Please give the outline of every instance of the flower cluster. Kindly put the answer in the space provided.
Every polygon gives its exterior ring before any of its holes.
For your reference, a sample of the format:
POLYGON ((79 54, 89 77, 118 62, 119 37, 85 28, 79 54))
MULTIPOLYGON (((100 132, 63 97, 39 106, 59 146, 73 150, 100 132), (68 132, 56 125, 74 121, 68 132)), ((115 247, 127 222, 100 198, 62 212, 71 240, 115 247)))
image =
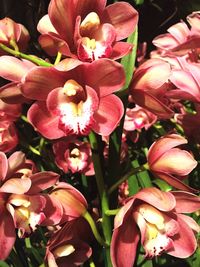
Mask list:
POLYGON ((95 261, 99 267, 104 265, 118 267, 132 267, 141 255, 137 248, 140 240, 145 253, 144 258, 162 257, 164 253, 182 259, 190 257, 195 253, 197 246, 196 234, 200 232, 198 221, 198 213, 200 209, 199 182, 196 177, 199 149, 199 140, 200 64, 199 60, 200 42, 200 12, 195 12, 187 17, 188 24, 182 21, 169 28, 167 34, 163 34, 152 40, 155 48, 149 55, 145 56, 146 43, 137 45, 137 37, 138 11, 130 4, 121 0, 107 6, 106 0, 50 0, 47 14, 40 18, 37 24, 39 53, 30 54, 29 43, 31 39, 28 30, 22 25, 7 17, 0 20, 0 75, 3 84, 0 88, 0 260, 19 262, 18 254, 24 255, 27 265, 44 264, 49 267, 76 266, 83 266, 89 259, 92 267, 95 261), (114 222, 109 218, 115 214, 114 222), (30 247, 35 245, 33 251, 29 251, 30 247), (19 249, 19 239, 23 244, 19 249), (16 253, 10 257, 12 249, 16 253), (41 247, 46 249, 39 251, 41 247))

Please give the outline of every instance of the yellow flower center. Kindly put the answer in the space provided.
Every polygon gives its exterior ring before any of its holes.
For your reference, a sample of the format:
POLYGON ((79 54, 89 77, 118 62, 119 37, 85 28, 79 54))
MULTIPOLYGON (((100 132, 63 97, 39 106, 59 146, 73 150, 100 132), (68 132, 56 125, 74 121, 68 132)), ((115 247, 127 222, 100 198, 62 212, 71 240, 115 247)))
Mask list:
POLYGON ((86 97, 85 91, 84 91, 83 87, 74 80, 70 79, 64 84, 63 91, 64 95, 68 96, 67 97, 67 101, 70 102, 70 105, 74 114, 74 116, 81 116, 82 114, 82 110, 83 102, 85 101, 86 97))
POLYGON ((83 37, 82 40, 82 44, 87 47, 87 48, 92 50, 96 49, 96 40, 95 39, 91 39, 87 37, 83 37))
POLYGON ((164 218, 162 215, 162 213, 155 208, 151 206, 148 204, 143 204, 139 206, 138 211, 146 221, 146 238, 147 240, 151 240, 157 238, 158 234, 163 232, 165 227, 164 218))

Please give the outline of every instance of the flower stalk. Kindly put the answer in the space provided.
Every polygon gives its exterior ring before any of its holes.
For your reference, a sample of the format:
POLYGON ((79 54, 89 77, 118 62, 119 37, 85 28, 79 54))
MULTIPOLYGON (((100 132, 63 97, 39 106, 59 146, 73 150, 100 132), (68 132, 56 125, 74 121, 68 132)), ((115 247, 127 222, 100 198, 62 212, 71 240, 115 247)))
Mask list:
POLYGON ((25 54, 21 52, 16 49, 17 50, 13 49, 12 49, 1 43, 0 44, 0 49, 1 49, 6 52, 14 56, 21 58, 26 59, 40 66, 44 66, 47 67, 54 66, 51 63, 47 62, 44 60, 38 58, 38 57, 30 55, 25 54))

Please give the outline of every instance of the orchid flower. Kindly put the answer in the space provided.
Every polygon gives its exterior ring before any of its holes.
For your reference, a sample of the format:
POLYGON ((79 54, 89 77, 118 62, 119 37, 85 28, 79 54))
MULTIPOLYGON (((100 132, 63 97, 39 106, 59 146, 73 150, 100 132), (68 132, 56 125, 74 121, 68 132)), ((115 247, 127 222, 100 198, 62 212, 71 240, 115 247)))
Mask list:
POLYGON ((115 3, 106 7, 106 0, 91 0, 87 1, 79 0, 78 1, 72 0, 64 1, 66 0, 51 0, 48 11, 48 15, 46 15, 38 22, 38 30, 41 34, 39 41, 43 49, 50 55, 56 55, 58 51, 68 57, 76 58, 76 57, 82 61, 92 62, 94 60, 101 58, 105 58, 117 59, 122 57, 130 52, 132 48, 132 45, 124 42, 119 42, 123 39, 127 38, 134 30, 137 24, 138 18, 137 11, 129 4, 125 2, 115 3))
POLYGON ((55 202, 60 202, 61 205, 63 210, 61 223, 72 220, 78 218, 83 215, 87 210, 87 206, 88 208, 87 202, 83 195, 74 187, 68 183, 60 182, 53 189, 49 194, 52 200, 52 202, 57 201, 55 202))
POLYGON ((183 190, 192 191, 196 191, 181 181, 197 166, 197 161, 193 157, 188 151, 176 147, 187 143, 187 140, 183 137, 177 134, 170 134, 160 138, 160 139, 154 142, 151 146, 148 153, 147 158, 148 164, 151 172, 157 177, 164 180, 176 188, 183 190))
POLYGON ((176 114, 175 119, 178 124, 184 129, 184 132, 188 139, 189 139, 198 143, 200 142, 200 134, 199 130, 200 124, 200 105, 198 104, 195 105, 196 112, 194 113, 189 113, 185 112, 185 111, 180 114, 176 114))
MULTIPOLYGON (((51 172, 39 172, 33 173, 35 170, 34 166, 30 161, 26 161, 25 156, 22 152, 15 152, 7 159, 6 155, 2 152, 0 152, 0 164, 1 162, 0 175, 1 182, 0 189, 0 197, 1 201, 0 210, 1 215, 0 218, 0 259, 6 259, 10 252, 14 244, 16 236, 15 232, 15 228, 17 228, 19 237, 24 237, 28 235, 36 229, 36 225, 40 224, 46 217, 44 213, 46 200, 45 196, 40 195, 40 192, 50 187, 56 183, 59 177, 58 174, 51 172)), ((57 209, 49 212, 51 219, 57 219, 59 206, 54 205, 57 209)), ((62 216, 62 210, 61 210, 59 220, 62 216)))
POLYGON ((61 267, 66 265, 70 267, 79 266, 85 262, 90 257, 92 253, 92 249, 90 247, 86 242, 90 234, 86 221, 81 218, 65 223, 63 227, 52 235, 48 242, 46 251, 45 262, 48 267, 61 267))
POLYGON ((12 151, 17 145, 18 143, 18 137, 16 128, 13 122, 5 127, 5 124, 0 122, 0 151, 4 152, 4 153, 12 151))
POLYGON ((195 233, 200 231, 199 225, 190 217, 181 213, 190 213, 199 210, 200 206, 200 198, 193 194, 184 191, 174 192, 163 192, 156 188, 146 188, 143 189, 133 196, 129 198, 125 205, 119 211, 115 218, 115 224, 111 244, 111 255, 113 267, 132 267, 134 263, 138 244, 141 234, 141 242, 145 252, 145 257, 150 259, 156 256, 160 256, 164 252, 175 257, 182 258, 186 258, 192 255, 195 251, 197 246, 197 242, 195 238, 195 233))
POLYGON ((134 108, 127 108, 126 111, 125 119, 124 124, 124 130, 126 131, 130 131, 139 130, 143 128, 145 128, 145 130, 148 130, 157 120, 157 116, 152 113, 149 111, 136 105, 134 108))
POLYGON ((21 92, 21 86, 22 80, 25 74, 31 69, 36 66, 35 64, 27 60, 21 60, 11 56, 1 56, 0 59, 0 76, 5 79, 10 81, 11 82, 5 85, 0 88, 0 98, 7 103, 13 104, 17 104, 22 103, 30 101, 24 97, 21 92))
POLYGON ((59 168, 63 170, 66 173, 70 171, 74 173, 78 172, 83 173, 86 175, 94 175, 94 169, 92 161, 91 149, 89 143, 85 142, 82 142, 77 139, 73 138, 67 139, 69 140, 55 142, 53 145, 53 149, 55 156, 55 162, 59 168))
POLYGON ((0 43, 2 43, 8 46, 14 47, 16 43, 17 45, 21 51, 22 51, 26 50, 30 37, 28 32, 26 28, 21 24, 17 23, 10 18, 6 17, 0 20, 0 43))
POLYGON ((31 106, 28 112, 28 118, 34 128, 47 138, 52 139, 56 139, 64 136, 73 135, 88 135, 92 130, 101 135, 109 135, 117 126, 123 114, 123 105, 120 99, 112 93, 118 90, 123 86, 125 79, 123 68, 119 63, 106 59, 101 59, 92 63, 83 63, 66 59, 58 64, 57 66, 48 68, 42 67, 33 68, 25 77, 22 88, 22 92, 25 97, 39 100, 31 106))
POLYGON ((172 26, 168 29, 168 33, 160 35, 153 39, 153 44, 160 50, 162 55, 169 54, 178 56, 182 56, 187 54, 189 52, 195 51, 195 49, 198 56, 198 49, 200 49, 200 28, 199 30, 200 15, 199 10, 198 12, 194 12, 191 14, 187 16, 187 20, 191 27, 189 28, 185 22, 181 21, 172 26))
POLYGON ((168 88, 170 88, 169 82, 169 78, 171 74, 171 68, 169 63, 159 58, 153 58, 148 60, 139 66, 135 72, 133 78, 132 82, 130 86, 130 101, 135 103, 153 113, 159 117, 164 119, 169 118, 173 115, 173 111, 169 107, 170 102, 166 95, 168 88))

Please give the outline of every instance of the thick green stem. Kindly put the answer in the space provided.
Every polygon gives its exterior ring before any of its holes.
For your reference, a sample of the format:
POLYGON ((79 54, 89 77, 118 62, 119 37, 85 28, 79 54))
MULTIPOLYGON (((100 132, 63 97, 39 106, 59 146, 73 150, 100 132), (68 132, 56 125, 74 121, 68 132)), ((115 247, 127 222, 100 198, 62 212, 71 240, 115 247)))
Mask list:
MULTIPOLYGON (((125 114, 125 112, 123 117, 120 121, 120 125, 116 129, 110 136, 109 141, 109 166, 107 179, 108 183, 108 186, 111 186, 117 182, 120 176, 120 162, 121 144, 123 129, 125 114)), ((132 78, 133 73, 135 66, 136 55, 137 51, 138 33, 137 26, 135 30, 132 34, 131 34, 127 40, 128 43, 132 43, 133 44, 133 48, 131 52, 129 54, 122 58, 121 63, 123 66, 125 71, 126 79, 124 87, 119 91, 115 93, 117 94, 115 95, 119 96, 123 103, 125 111, 128 105, 128 88, 132 78)), ((110 204, 111 208, 114 208, 116 204, 117 198, 117 194, 112 194, 111 198, 110 199, 110 204)))
POLYGON ((106 244, 100 235, 98 231, 95 223, 92 217, 88 211, 87 211, 82 215, 89 224, 94 235, 94 236, 99 243, 100 244, 103 246, 106 246, 106 244))
POLYGON ((131 175, 136 174, 143 171, 148 169, 148 165, 147 163, 143 165, 138 167, 131 170, 125 175, 114 184, 109 188, 108 193, 109 194, 110 194, 117 189, 119 185, 128 179, 131 175))
POLYGON ((12 49, 1 43, 0 44, 0 49, 1 49, 6 52, 14 56, 21 58, 26 59, 40 66, 42 66, 49 67, 54 65, 50 63, 35 56, 25 54, 16 50, 12 49))
POLYGON ((114 216, 118 213, 119 209, 114 209, 112 210, 108 210, 105 212, 107 216, 114 216))
MULTIPOLYGON (((110 245, 111 240, 112 232, 111 222, 109 216, 106 215, 106 212, 109 208, 109 202, 106 190, 105 189, 104 179, 103 174, 101 162, 99 153, 97 137, 95 133, 91 132, 89 136, 90 143, 92 150, 92 156, 95 172, 96 181, 99 195, 101 203, 102 213, 102 227, 104 235, 106 242, 107 245, 110 245)), ((112 265, 110 257, 110 250, 109 246, 105 248, 106 262, 108 267, 112 267, 112 265)))
POLYGON ((92 158, 94 166, 95 172, 96 181, 99 195, 100 197, 100 199, 102 199, 103 193, 105 189, 104 186, 104 181, 102 169, 101 163, 99 155, 98 145, 97 140, 95 133, 91 132, 89 135, 89 139, 92 151, 92 158))

